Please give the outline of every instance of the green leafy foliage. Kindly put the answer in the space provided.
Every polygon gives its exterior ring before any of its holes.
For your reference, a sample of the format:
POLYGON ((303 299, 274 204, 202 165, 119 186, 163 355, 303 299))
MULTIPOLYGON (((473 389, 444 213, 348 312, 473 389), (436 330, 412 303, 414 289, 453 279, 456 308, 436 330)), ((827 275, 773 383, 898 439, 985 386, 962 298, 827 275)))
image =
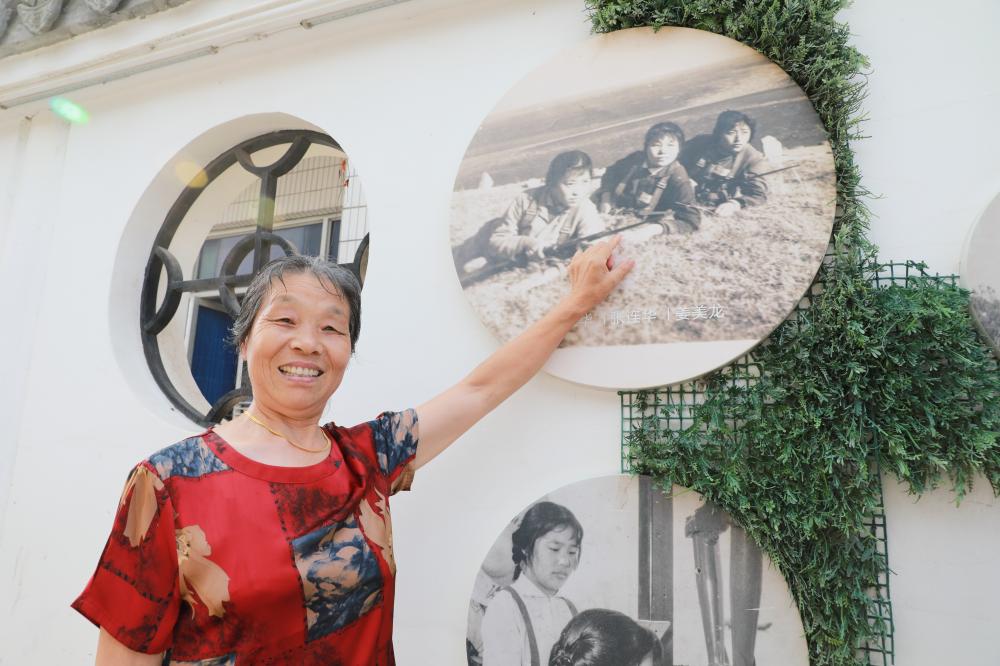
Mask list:
POLYGON ((753 364, 736 364, 699 381, 697 404, 653 403, 655 392, 637 394, 639 412, 649 415, 627 438, 632 470, 695 489, 729 512, 765 550, 784 575, 798 603, 814 666, 868 664, 859 648, 878 638, 887 627, 871 620, 874 593, 888 566, 869 523, 881 504, 880 470, 890 471, 918 494, 949 481, 959 501, 980 473, 1000 492, 1000 374, 989 350, 978 337, 968 312, 969 293, 940 279, 917 276, 883 286, 875 248, 867 239, 869 214, 850 142, 860 137, 867 59, 848 44, 849 29, 835 19, 847 0, 586 0, 597 33, 638 26, 681 26, 718 32, 754 47, 782 67, 805 90, 827 128, 837 167, 838 215, 829 258, 820 271, 810 306, 779 327, 754 353, 753 364), (683 414, 683 427, 670 427, 683 414))
POLYGON ((876 452, 882 465, 908 484, 912 492, 919 493, 935 487, 944 477, 949 479, 958 500, 971 488, 975 475, 984 474, 996 493, 1000 493, 1000 374, 990 350, 979 339, 969 314, 969 293, 958 288, 937 288, 924 279, 907 287, 877 290, 872 299, 874 311, 861 364, 867 375, 858 383, 865 392, 866 424, 878 445, 876 452))
POLYGON ((697 388, 701 402, 652 404, 652 394, 640 394, 637 412, 649 415, 628 438, 632 469, 668 483, 690 486, 730 512, 761 545, 783 573, 799 605, 814 664, 866 664, 856 649, 888 629, 870 621, 872 594, 887 566, 868 523, 881 504, 879 468, 892 471, 917 494, 948 479, 958 498, 968 491, 976 474, 983 474, 1000 490, 1000 380, 995 361, 979 339, 968 314, 968 293, 936 278, 910 278, 905 285, 873 286, 873 277, 881 268, 873 263, 859 272, 861 280, 832 280, 798 316, 782 325, 755 353, 753 364, 737 364, 704 379, 697 388), (684 428, 671 428, 684 409, 684 428))

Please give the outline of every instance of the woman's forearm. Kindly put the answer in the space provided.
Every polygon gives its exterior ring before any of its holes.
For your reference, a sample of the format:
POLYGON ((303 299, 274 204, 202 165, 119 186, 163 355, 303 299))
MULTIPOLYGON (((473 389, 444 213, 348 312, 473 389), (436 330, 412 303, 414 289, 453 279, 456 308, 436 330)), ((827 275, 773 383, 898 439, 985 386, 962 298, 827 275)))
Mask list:
POLYGON ((596 244, 575 258, 570 266, 571 292, 543 317, 484 361, 461 381, 417 409, 420 426, 420 440, 415 463, 419 467, 437 455, 474 424, 522 386, 539 371, 571 328, 590 310, 605 299, 631 269, 632 261, 612 268, 608 265, 612 250, 620 240, 616 239, 596 244))
POLYGON ((540 370, 569 331, 587 313, 569 295, 544 316, 485 360, 460 382, 461 389, 470 392, 483 403, 480 408, 490 411, 521 387, 540 370))

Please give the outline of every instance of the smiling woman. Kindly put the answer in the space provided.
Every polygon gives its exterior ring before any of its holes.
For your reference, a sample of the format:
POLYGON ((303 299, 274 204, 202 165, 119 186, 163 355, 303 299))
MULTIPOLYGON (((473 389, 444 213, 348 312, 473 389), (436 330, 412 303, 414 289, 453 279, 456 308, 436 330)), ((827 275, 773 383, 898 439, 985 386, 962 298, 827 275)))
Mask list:
MULTIPOLYGON (((266 266, 249 287, 240 315, 233 325, 233 341, 245 359, 254 397, 253 407, 245 413, 253 423, 268 429, 267 424, 280 418, 307 418, 307 431, 315 437, 315 413, 322 412, 328 398, 339 387, 360 332, 360 285, 349 271, 314 258, 297 256, 266 266)), ((215 430, 226 432, 241 421, 231 421, 215 430)), ((260 453, 267 456, 273 452, 273 447, 260 453)))
MULTIPOLYGON (((93 577, 73 607, 101 627, 97 664, 139 664, 334 663, 347 665, 393 664, 392 635, 395 566, 389 496, 410 487, 415 472, 538 372, 569 329, 619 284, 633 264, 612 265, 616 240, 599 243, 577 256, 570 265, 571 292, 547 316, 495 353, 459 383, 415 409, 387 413, 354 427, 318 423, 328 400, 339 387, 361 328, 360 284, 352 271, 313 257, 288 256, 264 266, 248 286, 231 334, 246 364, 254 400, 243 414, 154 454, 135 468, 123 493, 112 533, 93 577)), ((555 593, 578 562, 581 530, 564 534, 567 520, 526 521, 521 531, 524 579, 541 589, 555 593), (524 531, 537 522, 531 536, 524 531)))

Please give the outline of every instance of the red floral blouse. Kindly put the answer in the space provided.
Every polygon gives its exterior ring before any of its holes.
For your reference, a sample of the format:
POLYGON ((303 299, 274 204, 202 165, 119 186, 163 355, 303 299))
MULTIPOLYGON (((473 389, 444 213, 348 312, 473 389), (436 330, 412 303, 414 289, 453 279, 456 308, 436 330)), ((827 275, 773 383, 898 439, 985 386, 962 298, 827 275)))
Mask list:
POLYGON ((164 663, 214 666, 254 664, 393 665, 394 661, 391 639, 395 567, 388 496, 409 487, 418 439, 416 411, 383 414, 373 421, 349 428, 326 424, 333 443, 328 459, 308 467, 277 467, 256 462, 240 454, 211 430, 163 449, 136 467, 124 489, 112 531, 93 576, 73 607, 133 651, 154 654, 166 651, 164 663))

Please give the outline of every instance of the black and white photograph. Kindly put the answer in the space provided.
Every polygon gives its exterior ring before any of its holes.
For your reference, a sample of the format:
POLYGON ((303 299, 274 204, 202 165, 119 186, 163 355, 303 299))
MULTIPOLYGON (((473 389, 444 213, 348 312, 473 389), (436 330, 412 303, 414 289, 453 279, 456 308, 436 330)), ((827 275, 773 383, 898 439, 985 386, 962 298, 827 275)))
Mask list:
POLYGON ((469 603, 466 643, 468 666, 752 666, 756 664, 806 665, 809 659, 800 618, 784 579, 746 533, 725 513, 694 492, 675 485, 667 495, 648 477, 614 475, 586 480, 552 491, 520 512, 503 529, 478 571, 469 603))
POLYGON ((967 240, 961 273, 962 285, 971 291, 970 304, 973 317, 979 328, 997 356, 1000 357, 1000 259, 1000 194, 998 194, 988 206, 972 230, 967 240))
POLYGON ((565 269, 574 253, 600 240, 621 234, 615 260, 635 259, 636 265, 623 287, 571 330, 546 368, 550 373, 579 383, 610 388, 640 388, 692 379, 736 359, 766 337, 794 308, 812 282, 828 246, 834 215, 836 189, 834 163, 824 128, 806 95, 779 67, 749 47, 719 35, 684 28, 636 29, 594 37, 537 68, 512 88, 485 119, 469 145, 455 181, 450 222, 452 253, 461 288, 484 324, 500 341, 510 339, 544 314, 568 291, 565 269))

